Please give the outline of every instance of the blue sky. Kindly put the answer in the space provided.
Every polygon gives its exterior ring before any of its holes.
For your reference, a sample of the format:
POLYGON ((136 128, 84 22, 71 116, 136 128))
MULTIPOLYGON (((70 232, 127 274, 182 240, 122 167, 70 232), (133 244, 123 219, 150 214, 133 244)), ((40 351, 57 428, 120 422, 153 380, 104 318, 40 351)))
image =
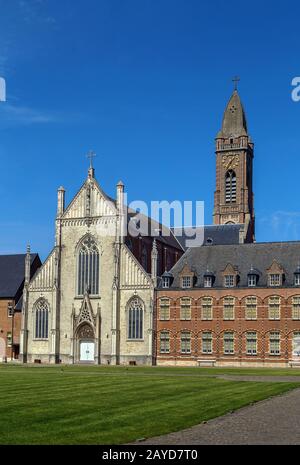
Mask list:
POLYGON ((0 236, 0 253, 24 252, 27 243, 44 258, 53 246, 57 188, 64 184, 69 202, 84 180, 87 170, 86 152, 91 149, 97 152, 95 163, 97 180, 109 195, 114 195, 116 183, 122 178, 131 199, 154 200, 204 200, 206 223, 211 224, 215 175, 214 138, 220 126, 223 112, 232 91, 231 77, 237 74, 241 77, 239 91, 247 113, 249 130, 255 143, 254 184, 256 219, 256 237, 258 241, 300 239, 300 212, 298 199, 300 162, 300 102, 296 103, 291 99, 291 80, 300 74, 299 24, 300 4, 295 1, 279 2, 267 1, 126 0, 0 0, 0 75, 7 81, 7 103, 0 103, 1 205, 0 236))

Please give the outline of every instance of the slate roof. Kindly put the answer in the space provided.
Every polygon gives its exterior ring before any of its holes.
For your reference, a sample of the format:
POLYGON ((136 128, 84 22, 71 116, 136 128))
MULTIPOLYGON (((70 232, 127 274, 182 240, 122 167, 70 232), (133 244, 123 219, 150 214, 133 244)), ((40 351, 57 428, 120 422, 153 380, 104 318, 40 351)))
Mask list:
MULTIPOLYGON (((152 218, 142 214, 143 213, 139 213, 139 218, 143 218, 145 222, 146 228, 144 236, 148 236, 151 237, 155 236, 156 240, 164 244, 175 248, 181 250, 185 250, 180 241, 175 236, 173 230, 163 225, 152 218), (158 234, 160 230, 160 236, 158 234)), ((131 209, 128 209, 127 220, 129 224, 130 219, 134 218, 137 214, 137 212, 131 209)))
POLYGON ((186 264, 195 272, 197 280, 194 287, 203 287, 203 277, 207 269, 215 275, 214 289, 223 287, 223 277, 222 272, 229 263, 238 270, 238 282, 237 287, 248 287, 248 280, 247 276, 252 267, 259 273, 258 287, 266 287, 268 283, 268 278, 266 270, 270 268, 274 260, 284 269, 284 274, 283 287, 289 287, 293 286, 294 278, 294 273, 299 266, 300 260, 300 241, 296 242, 258 243, 249 244, 229 245, 218 245, 210 247, 189 248, 172 269, 171 272, 174 278, 171 288, 180 288, 180 283, 179 274, 186 264))
POLYGON ((235 90, 232 95, 228 103, 224 113, 221 131, 218 133, 217 138, 223 138, 236 137, 244 135, 247 135, 247 125, 245 112, 237 90, 235 90))
MULTIPOLYGON (((240 240, 240 231, 244 229, 244 225, 240 224, 229 224, 225 225, 210 225, 195 229, 198 232, 201 239, 203 238, 203 245, 207 246, 216 245, 235 244, 239 244, 240 240)), ((194 232, 192 228, 185 228, 182 232, 182 235, 179 235, 181 232, 180 228, 174 228, 173 231, 175 236, 185 250, 187 250, 187 240, 191 242, 190 247, 199 247, 196 241, 194 246, 191 240, 195 235, 195 231, 193 236, 190 234, 194 232)))
MULTIPOLYGON (((14 255, 0 255, 0 298, 15 298, 20 288, 23 284, 25 271, 25 254, 18 254, 14 255)), ((35 260, 39 259, 38 254, 31 254, 31 265, 35 260)))

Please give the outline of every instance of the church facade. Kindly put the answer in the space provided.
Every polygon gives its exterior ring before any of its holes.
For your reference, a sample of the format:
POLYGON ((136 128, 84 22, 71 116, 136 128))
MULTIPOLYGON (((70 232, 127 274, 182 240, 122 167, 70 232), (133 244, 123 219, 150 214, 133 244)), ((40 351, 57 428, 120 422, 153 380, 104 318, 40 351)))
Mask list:
POLYGON ((124 185, 120 182, 117 186, 116 201, 108 197, 103 191, 96 180, 91 165, 86 181, 70 204, 65 209, 65 192, 62 187, 58 191, 55 246, 42 266, 30 281, 29 276, 29 251, 26 260, 26 272, 23 299, 21 338, 21 358, 23 362, 34 363, 52 363, 141 364, 153 364, 153 339, 154 289, 156 285, 157 266, 163 266, 164 259, 173 265, 184 251, 170 231, 170 236, 131 238, 124 231, 129 216, 123 207, 124 185), (151 251, 149 255, 149 241, 151 245, 151 251))

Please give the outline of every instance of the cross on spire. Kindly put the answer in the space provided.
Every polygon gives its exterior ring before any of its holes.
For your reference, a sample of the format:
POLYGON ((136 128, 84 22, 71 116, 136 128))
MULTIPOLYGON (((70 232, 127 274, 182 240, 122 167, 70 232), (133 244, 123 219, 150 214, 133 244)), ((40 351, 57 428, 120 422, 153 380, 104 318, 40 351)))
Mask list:
POLYGON ((90 160, 90 168, 93 168, 93 158, 97 157, 96 156, 96 153, 94 151, 90 150, 87 155, 87 158, 91 159, 90 160))
POLYGON ((236 92, 237 88, 237 85, 240 80, 241 79, 237 76, 235 76, 232 80, 233 83, 234 81, 234 89, 236 92))

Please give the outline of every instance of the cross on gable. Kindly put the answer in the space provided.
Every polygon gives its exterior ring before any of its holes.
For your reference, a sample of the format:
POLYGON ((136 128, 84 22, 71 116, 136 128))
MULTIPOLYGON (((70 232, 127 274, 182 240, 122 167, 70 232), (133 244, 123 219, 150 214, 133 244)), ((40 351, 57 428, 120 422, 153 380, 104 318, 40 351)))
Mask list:
POLYGON ((235 76, 232 80, 233 83, 234 81, 234 90, 237 90, 237 85, 240 80, 241 79, 237 76, 235 76))
POLYGON ((93 168, 93 158, 97 157, 96 156, 96 153, 93 151, 89 151, 87 155, 87 157, 90 161, 90 168, 93 168))

